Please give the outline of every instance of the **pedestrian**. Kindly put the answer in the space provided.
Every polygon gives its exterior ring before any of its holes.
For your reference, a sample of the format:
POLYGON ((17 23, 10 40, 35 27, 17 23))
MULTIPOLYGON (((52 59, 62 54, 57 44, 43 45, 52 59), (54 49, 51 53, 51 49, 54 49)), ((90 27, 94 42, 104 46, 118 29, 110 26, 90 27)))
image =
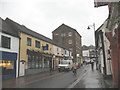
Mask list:
POLYGON ((91 66, 93 72, 94 66, 94 62, 95 61, 91 60, 91 66))
POLYGON ((88 71, 86 70, 87 62, 85 60, 84 65, 84 72, 88 71))

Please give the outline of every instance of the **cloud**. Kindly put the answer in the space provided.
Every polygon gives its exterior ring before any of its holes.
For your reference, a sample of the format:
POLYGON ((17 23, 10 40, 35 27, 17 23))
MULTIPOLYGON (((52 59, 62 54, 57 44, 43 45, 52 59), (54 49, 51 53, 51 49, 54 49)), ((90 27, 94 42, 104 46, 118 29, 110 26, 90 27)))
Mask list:
POLYGON ((0 13, 2 13, 1 17, 5 19, 7 17, 8 17, 19 23, 24 25, 33 30, 46 36, 50 38, 52 38, 52 34, 51 32, 57 28, 57 27, 63 23, 64 23, 74 28, 81 34, 82 38, 82 43, 87 45, 94 44, 94 33, 92 29, 89 31, 87 30, 87 26, 93 24, 95 21, 96 27, 96 29, 103 23, 108 16, 108 8, 106 7, 94 8, 94 0, 93 1, 89 0, 0 0, 0 9, 0 13))

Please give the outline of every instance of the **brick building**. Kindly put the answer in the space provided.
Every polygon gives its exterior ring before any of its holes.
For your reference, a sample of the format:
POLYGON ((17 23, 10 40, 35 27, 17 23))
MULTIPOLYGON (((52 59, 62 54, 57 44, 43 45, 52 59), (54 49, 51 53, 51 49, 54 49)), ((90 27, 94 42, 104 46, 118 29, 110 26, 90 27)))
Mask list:
POLYGON ((56 29, 52 32, 52 36, 54 37, 52 37, 54 41, 67 47, 72 51, 73 55, 71 56, 73 56, 73 60, 81 63, 82 51, 82 45, 81 38, 82 38, 80 34, 74 29, 64 24, 61 25, 56 29))

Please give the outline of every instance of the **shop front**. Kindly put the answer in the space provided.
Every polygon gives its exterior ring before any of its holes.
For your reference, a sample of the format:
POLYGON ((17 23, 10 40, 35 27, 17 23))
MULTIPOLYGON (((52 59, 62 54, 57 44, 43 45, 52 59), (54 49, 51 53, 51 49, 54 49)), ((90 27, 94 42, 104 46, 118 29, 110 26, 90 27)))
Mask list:
POLYGON ((45 53, 41 55, 45 56, 44 57, 44 71, 51 71, 53 69, 52 66, 52 55, 45 53))
POLYGON ((25 75, 36 74, 41 72, 48 71, 52 68, 52 55, 46 54, 42 52, 31 50, 27 50, 28 61, 27 62, 27 67, 28 67, 25 71, 25 75))
POLYGON ((2 69, 2 80, 11 79, 12 78, 16 78, 16 65, 17 57, 17 53, 13 53, 9 52, 0 51, 0 55, 2 55, 2 56, 0 60, 0 66, 2 69))

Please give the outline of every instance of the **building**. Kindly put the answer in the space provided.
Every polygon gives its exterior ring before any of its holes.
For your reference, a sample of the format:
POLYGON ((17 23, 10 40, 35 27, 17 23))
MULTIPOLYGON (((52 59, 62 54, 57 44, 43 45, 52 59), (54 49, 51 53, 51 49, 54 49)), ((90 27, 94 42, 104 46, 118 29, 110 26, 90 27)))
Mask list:
POLYGON ((81 38, 82 38, 80 34, 74 29, 64 24, 63 24, 60 26, 52 32, 53 40, 58 43, 63 45, 64 46, 68 47, 72 52, 73 59, 75 62, 79 62, 80 63, 81 62, 82 54, 82 49, 81 44, 82 46, 81 38))
POLYGON ((57 63, 63 58, 65 54, 63 54, 65 51, 65 49, 69 51, 67 52, 70 52, 70 50, 63 46, 59 45, 52 40, 42 35, 31 30, 26 27, 15 22, 8 18, 7 18, 4 20, 8 23, 14 28, 18 31, 20 39, 20 43, 19 47, 20 45, 19 58, 19 70, 18 75, 21 76, 34 74, 42 72, 51 70, 55 70, 56 68, 54 67, 57 67, 57 63), (56 55, 55 57, 56 53, 54 50, 55 50, 55 46, 57 47, 57 57, 56 55))
POLYGON ((72 52, 68 49, 62 46, 61 47, 57 45, 53 45, 53 52, 54 54, 53 59, 54 57, 53 62, 55 63, 53 67, 54 71, 55 69, 56 71, 58 64, 60 64, 61 61, 65 58, 72 58, 71 55, 72 57, 72 52))
POLYGON ((0 67, 2 67, 2 80, 4 80, 18 77, 18 66, 19 50, 19 38, 18 34, 15 29, 12 29, 12 27, 2 19, 0 17, 0 24, 1 22, 0 26, 1 24, 0 29, 0 56, 1 54, 0 61, 0 67))
POLYGON ((91 59, 95 60, 96 55, 95 51, 95 47, 91 45, 92 46, 87 46, 83 45, 82 50, 83 55, 82 53, 83 57, 83 61, 88 61, 88 63, 91 59))
POLYGON ((108 29, 106 29, 107 22, 108 18, 95 32, 96 36, 95 34, 96 38, 96 47, 98 59, 98 64, 100 72, 104 75, 108 75, 106 76, 111 75, 112 75, 112 64, 111 60, 110 47, 109 48, 110 44, 110 43, 105 34, 107 31, 108 33, 108 29))
POLYGON ((119 0, 115 2, 109 2, 111 1, 107 2, 103 3, 105 2, 99 2, 99 0, 95 0, 95 7, 98 7, 108 5, 109 14, 108 17, 107 25, 106 28, 110 31, 105 33, 105 34, 110 43, 110 48, 111 58, 112 64, 113 80, 113 87, 117 87, 120 88, 120 77, 119 79, 120 75, 120 4, 119 0))

